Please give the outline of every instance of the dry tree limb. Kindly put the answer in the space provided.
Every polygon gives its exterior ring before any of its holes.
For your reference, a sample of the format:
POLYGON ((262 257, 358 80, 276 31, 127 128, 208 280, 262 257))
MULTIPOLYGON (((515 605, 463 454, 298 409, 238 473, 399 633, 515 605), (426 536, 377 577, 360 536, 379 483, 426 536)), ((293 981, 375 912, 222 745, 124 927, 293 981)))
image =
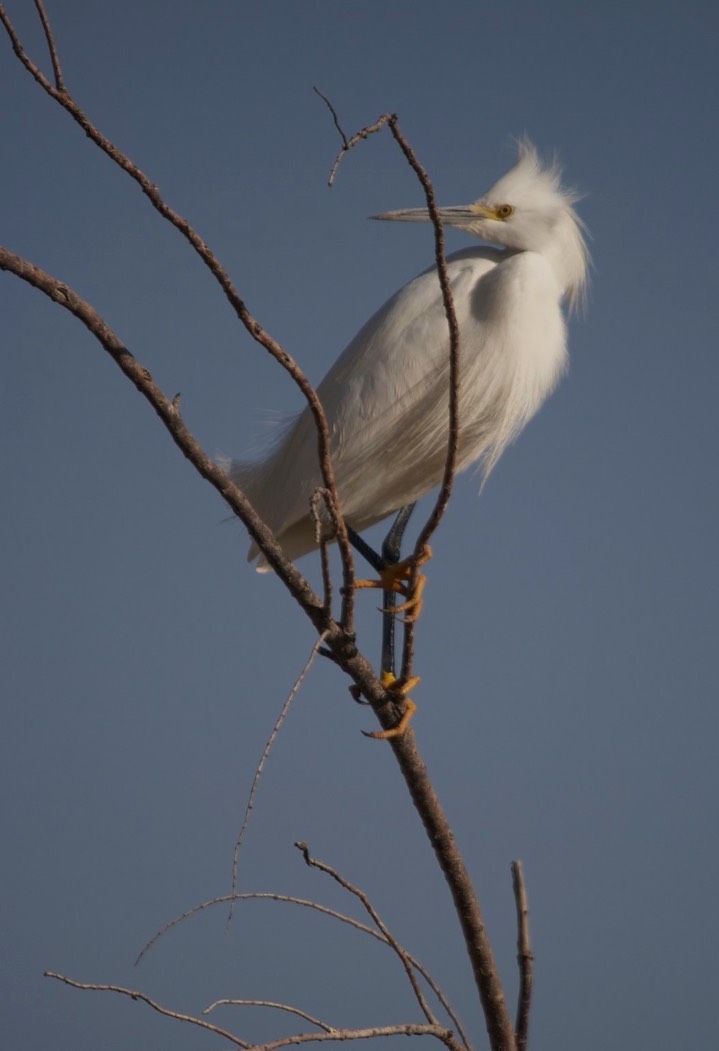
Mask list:
POLYGON ((207 1015, 219 1006, 254 1006, 277 1009, 298 1016, 329 1033, 338 1033, 338 1029, 300 1009, 287 1004, 271 1001, 248 999, 225 998, 216 1000, 202 1011, 202 1015, 207 1015))
POLYGON ((109 984, 82 983, 56 972, 46 971, 44 976, 61 982, 76 989, 90 991, 111 992, 127 996, 136 1001, 141 1001, 162 1015, 180 1021, 186 1022, 219 1035, 228 1040, 237 1047, 248 1049, 252 1046, 249 1042, 244 1041, 231 1032, 196 1017, 172 1010, 161 1005, 140 991, 128 989, 120 986, 109 984))
MULTIPOLYGON (((456 470, 459 437, 460 349, 460 335, 447 267, 444 231, 439 215, 432 182, 399 127, 396 114, 382 114, 374 124, 365 127, 348 139, 340 124, 335 108, 326 96, 315 87, 315 91, 328 107, 343 143, 332 168, 328 183, 332 185, 341 160, 350 149, 387 125, 404 156, 422 186, 434 233, 435 259, 443 303, 448 326, 449 348, 448 444, 444 470, 439 492, 432 510, 416 541, 414 552, 414 563, 408 586, 411 595, 416 590, 420 560, 441 521, 450 499, 456 470)), ((405 681, 413 677, 415 627, 413 620, 409 619, 405 624, 402 670, 401 675, 405 681)))
POLYGON ((516 859, 511 865, 512 879, 517 918, 517 960, 520 978, 515 1028, 517 1051, 526 1051, 528 1036, 528 1029, 532 995, 533 969, 534 958, 531 947, 528 904, 522 862, 516 859))
POLYGON ((360 1040, 399 1036, 431 1036, 441 1041, 451 1051, 461 1051, 461 1045, 458 1045, 451 1030, 437 1025, 409 1023, 384 1026, 368 1027, 357 1029, 341 1029, 319 1034, 296 1034, 263 1044, 253 1045, 252 1051, 273 1051, 286 1046, 314 1042, 360 1040))
POLYGON ((324 101, 332 116, 334 124, 343 142, 341 149, 338 153, 330 173, 327 185, 332 188, 340 164, 345 155, 359 142, 367 139, 370 135, 379 132, 394 116, 390 114, 384 114, 373 124, 363 128, 348 139, 340 124, 336 110, 330 101, 315 85, 312 90, 324 101))
POLYGON ((328 623, 323 603, 297 568, 286 557, 273 535, 241 491, 230 481, 225 473, 207 454, 186 426, 179 411, 176 397, 171 400, 154 381, 150 372, 137 360, 102 317, 67 284, 57 279, 39 267, 0 246, 0 269, 12 273, 44 294, 55 303, 72 313, 100 343, 125 375, 152 406, 180 450, 202 476, 214 486, 234 513, 240 518, 282 581, 319 630, 326 631, 328 623))
MULTIPOLYGON (((136 966, 143 958, 166 933, 192 916, 209 908, 230 902, 260 900, 291 904, 310 909, 336 920, 374 938, 386 946, 391 947, 388 939, 381 931, 358 920, 320 903, 298 897, 270 892, 242 892, 210 899, 197 905, 169 921, 148 941, 135 960, 136 966)), ((460 1036, 466 1051, 471 1051, 471 1045, 461 1020, 441 988, 423 964, 413 955, 405 950, 407 958, 411 965, 424 980, 432 991, 460 1036)))
POLYGON ((318 546, 320 553, 324 601, 326 607, 331 614, 332 602, 332 585, 329 552, 329 541, 324 530, 322 520, 322 507, 324 506, 331 520, 335 536, 337 535, 338 523, 328 491, 321 486, 314 490, 310 500, 310 512, 315 532, 315 540, 318 546))
POLYGON ((414 970, 404 949, 396 940, 380 917, 366 893, 351 883, 331 866, 311 856, 308 845, 301 841, 294 844, 300 850, 307 865, 323 872, 328 875, 347 891, 359 900, 402 963, 404 969, 420 1008, 430 1024, 438 1024, 437 1020, 426 1001, 417 981, 414 970))
POLYGON ((286 1046, 331 1040, 341 1041, 405 1035, 432 1036, 441 1041, 451 1051, 462 1051, 451 1030, 439 1025, 409 1023, 354 1029, 344 1029, 325 1026, 301 1012, 286 1005, 270 1003, 265 1005, 287 1010, 307 1018, 324 1029, 323 1033, 299 1033, 261 1044, 255 1044, 243 1040, 235 1034, 197 1017, 165 1008, 142 992, 111 984, 83 983, 56 972, 46 971, 45 976, 59 981, 73 988, 86 991, 112 992, 144 1003, 163 1016, 191 1024, 229 1040, 235 1046, 247 1051, 273 1051, 286 1046))
POLYGON ((59 56, 51 26, 44 8, 44 4, 39 0, 34 0, 42 26, 51 60, 55 81, 55 86, 59 92, 66 92, 59 56))

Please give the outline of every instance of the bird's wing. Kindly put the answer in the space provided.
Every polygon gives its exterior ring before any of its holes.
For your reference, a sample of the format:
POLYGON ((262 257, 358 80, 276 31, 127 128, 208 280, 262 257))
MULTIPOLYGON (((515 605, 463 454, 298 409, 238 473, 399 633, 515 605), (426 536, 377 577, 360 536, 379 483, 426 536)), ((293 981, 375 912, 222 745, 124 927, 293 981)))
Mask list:
MULTIPOLYGON (((374 445, 396 419, 405 424, 427 389, 436 389, 448 369, 449 330, 436 269, 431 268, 412 280, 391 298, 364 326, 332 367, 318 389, 333 435, 336 456, 374 445)), ((495 266, 502 253, 492 249, 473 248, 454 254, 448 261, 448 274, 460 329, 465 328, 472 311, 472 293, 479 280, 495 266)))
MULTIPOLYGON (((448 327, 436 269, 431 267, 395 294, 362 328, 317 387, 331 431, 333 465, 344 514, 357 529, 365 528, 369 520, 377 521, 416 496, 415 490, 427 491, 434 483, 427 484, 429 461, 434 456, 441 465, 446 454, 447 413, 448 327)), ((298 537, 294 555, 312 548, 309 499, 321 483, 315 423, 307 408, 294 421, 271 456, 256 465, 233 465, 233 476, 245 487, 260 513, 280 538, 298 537)), ((451 255, 447 266, 460 328, 465 327, 473 309, 473 292, 479 280, 496 266, 504 254, 493 249, 473 248, 451 255)))

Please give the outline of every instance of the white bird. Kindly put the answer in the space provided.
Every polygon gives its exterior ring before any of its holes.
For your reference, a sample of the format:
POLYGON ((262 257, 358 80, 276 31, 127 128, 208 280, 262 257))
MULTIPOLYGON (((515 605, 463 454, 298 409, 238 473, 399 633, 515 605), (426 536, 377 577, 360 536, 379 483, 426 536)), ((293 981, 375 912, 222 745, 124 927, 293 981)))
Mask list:
MULTIPOLYGON (((502 248, 474 246, 448 256, 448 271, 460 333, 460 373, 458 471, 479 460, 484 480, 506 448, 554 389, 568 362, 563 302, 571 309, 582 300, 590 262, 582 225, 573 208, 578 195, 562 187, 557 164, 544 165, 531 143, 520 141, 517 164, 472 205, 439 208, 440 221, 502 248)), ((433 265, 402 288, 362 327, 317 388, 330 428, 332 457, 342 513, 357 533, 421 497, 441 482, 447 453, 448 420, 449 333, 436 269, 433 265)), ((317 547, 309 501, 321 484, 315 424, 308 407, 289 424, 269 456, 255 463, 231 461, 228 472, 276 535, 289 558, 296 558, 317 547)), ((382 213, 377 220, 430 221, 426 208, 382 213)), ((253 544, 247 560, 259 555, 253 544)))

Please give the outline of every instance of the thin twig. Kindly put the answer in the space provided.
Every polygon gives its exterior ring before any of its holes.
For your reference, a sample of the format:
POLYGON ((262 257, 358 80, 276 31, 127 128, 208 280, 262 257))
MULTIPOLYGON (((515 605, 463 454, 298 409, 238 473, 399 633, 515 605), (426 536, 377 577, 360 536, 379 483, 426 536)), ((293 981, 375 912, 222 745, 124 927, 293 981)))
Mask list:
POLYGON ((332 115, 335 127, 343 141, 344 147, 349 149, 348 140, 339 122, 339 119, 336 110, 328 98, 315 85, 313 88, 314 92, 323 100, 329 109, 332 115))
POLYGON ((329 100, 318 88, 314 87, 316 94, 324 101, 331 113, 336 128, 343 141, 343 145, 338 153, 329 175, 328 186, 332 187, 341 162, 345 155, 359 142, 365 140, 371 135, 380 131, 383 126, 397 118, 390 114, 383 114, 374 124, 366 126, 349 138, 345 134, 341 126, 335 109, 329 100))
MULTIPOLYGON (((451 496, 456 468, 459 436, 460 335, 447 267, 444 232, 437 208, 433 185, 400 129, 395 116, 388 121, 391 132, 422 186, 434 232, 436 265, 448 327, 449 339, 448 445, 442 482, 432 511, 417 539, 413 557, 418 560, 423 554, 440 523, 451 496)), ((413 676, 415 622, 411 620, 406 625, 403 654, 402 677, 407 680, 413 676)), ((420 565, 415 561, 409 583, 410 593, 415 589, 420 565)))
MULTIPOLYGON (((456 469, 459 437, 460 335, 447 267, 444 232, 438 211, 432 183, 400 129, 397 115, 384 113, 373 125, 366 126, 349 139, 343 130, 333 105, 316 87, 316 92, 329 108, 343 143, 330 173, 328 185, 332 185, 341 160, 352 147, 387 124, 394 138, 422 186, 434 232, 436 265, 448 328, 449 342, 448 444, 443 476, 439 492, 431 513, 419 535, 414 550, 414 562, 408 584, 410 595, 416 590, 419 573, 419 561, 428 547, 429 541, 440 523, 450 498, 456 469)), ((413 674, 415 632, 414 621, 410 619, 405 626, 401 677, 408 681, 413 674)))
POLYGON ((149 939, 136 958, 135 965, 139 964, 144 957, 165 934, 192 916, 214 906, 240 901, 263 900, 287 903, 308 908, 329 916, 351 926, 384 942, 387 942, 379 932, 355 919, 314 901, 272 892, 240 892, 233 894, 223 895, 213 898, 194 906, 166 923, 149 939))
POLYGON ((434 231, 435 245, 435 259, 449 333, 448 445, 441 488, 429 519, 420 533, 416 543, 415 554, 419 555, 428 543, 439 525, 451 495, 456 468, 459 432, 460 334, 447 267, 444 230, 439 214, 432 183, 400 129, 396 115, 388 119, 391 132, 422 186, 434 231))
MULTIPOLYGON (((343 604, 341 621, 346 631, 352 634, 354 621, 354 561, 340 505, 332 463, 329 429, 324 411, 316 391, 293 358, 272 338, 252 315, 234 287, 227 273, 204 241, 189 223, 165 202, 158 188, 137 165, 95 127, 66 89, 60 90, 53 85, 26 53, 4 6, 0 3, 0 20, 6 29, 16 56, 45 92, 61 105, 94 143, 138 184, 152 205, 192 246, 219 284, 238 317, 252 338, 267 350, 270 354, 289 374, 305 396, 313 416, 318 436, 318 453, 323 481, 331 496, 339 526, 337 540, 343 567, 343 604)), ((48 22, 47 33, 51 34, 48 22)))
POLYGON ((76 981, 56 972, 46 971, 43 976, 57 980, 76 989, 106 992, 111 992, 127 996, 136 1001, 141 1001, 162 1015, 197 1026, 223 1037, 238 1047, 245 1049, 252 1047, 251 1043, 242 1040, 234 1034, 228 1031, 196 1017, 172 1010, 164 1007, 140 991, 132 990, 119 986, 108 984, 82 983, 76 981))
POLYGON ((517 1051, 526 1051, 532 994, 533 972, 533 955, 531 947, 528 904, 522 862, 516 859, 511 865, 512 878, 517 917, 517 957, 520 979, 515 1027, 517 1051))
POLYGON ((314 643, 307 659, 300 673, 285 700, 261 755, 254 776, 249 795, 241 828, 236 840, 233 855, 231 888, 232 896, 227 923, 228 927, 232 919, 234 898, 237 882, 239 854, 246 830, 249 824, 259 783, 268 757, 288 713, 292 702, 310 670, 319 649, 324 643, 327 633, 323 632, 314 643))
POLYGON ((382 920, 365 892, 351 883, 331 866, 311 856, 308 845, 300 841, 295 844, 302 854, 307 865, 320 870, 328 875, 359 900, 400 960, 421 1010, 430 1024, 438 1024, 437 1020, 426 1001, 417 981, 415 974, 407 953, 390 932, 386 925, 382 920))
POLYGON ((329 1033, 335 1033, 340 1032, 337 1028, 293 1006, 272 1001, 248 999, 232 999, 228 998, 216 1000, 201 1012, 204 1016, 220 1006, 256 1006, 281 1010, 300 1017, 329 1033))
POLYGON ((42 25, 46 40, 52 64, 56 87, 59 92, 66 92, 64 81, 59 56, 51 27, 42 0, 34 0, 42 25))
POLYGON ((337 536, 337 521, 328 491, 321 487, 317 487, 314 491, 310 500, 310 512, 315 532, 315 541, 319 547, 323 582, 324 604, 331 616, 333 590, 332 585, 329 552, 329 542, 322 521, 322 506, 324 506, 333 524, 333 535, 337 536))
POLYGON ((252 1051, 273 1051, 286 1046, 314 1042, 375 1039, 382 1037, 405 1036, 431 1036, 441 1041, 451 1051, 460 1051, 460 1046, 457 1042, 452 1031, 439 1025, 406 1023, 386 1026, 369 1027, 358 1029, 344 1029, 322 1034, 296 1034, 263 1044, 254 1045, 252 1051))

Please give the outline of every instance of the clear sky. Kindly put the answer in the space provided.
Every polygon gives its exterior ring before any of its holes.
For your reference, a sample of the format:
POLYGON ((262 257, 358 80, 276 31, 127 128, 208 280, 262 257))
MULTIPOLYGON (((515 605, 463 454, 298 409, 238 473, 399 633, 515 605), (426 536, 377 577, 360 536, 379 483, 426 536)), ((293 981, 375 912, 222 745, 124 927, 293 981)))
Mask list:
MULTIPOLYGON (((214 249, 257 317, 317 381, 367 317, 432 258, 431 228, 367 223, 374 212, 423 204, 420 189, 387 134, 350 155, 333 190, 325 187, 338 136, 312 85, 330 95, 348 132, 394 110, 446 204, 472 201, 513 163, 512 137, 526 132, 543 152, 559 154, 591 234, 594 270, 587 312, 571 321, 571 373, 500 464, 479 498, 477 476, 463 475, 435 548, 419 635, 416 734, 474 876, 510 998, 515 999, 515 937, 509 861, 521 857, 527 873, 536 960, 533 1051, 719 1047, 716 1005, 717 741, 717 169, 717 5, 709 2, 579 2, 170 2, 49 3, 68 84, 94 121, 147 172, 214 249)), ((256 762, 282 702, 314 641, 311 629, 275 580, 246 566, 243 528, 179 455, 151 411, 77 322, 8 274, 0 275, 2 491, 2 862, 0 1026, 4 1045, 29 1051, 221 1046, 217 1040, 158 1018, 137 1003, 67 990, 42 978, 43 969, 140 988, 175 1009, 197 1012, 218 996, 285 1000, 341 1026, 417 1020, 397 963, 378 946, 318 916, 263 903, 241 906, 227 936, 221 910, 194 917, 133 968, 136 951, 166 919, 229 888, 232 850, 256 762)), ((266 443, 277 415, 300 407, 299 394, 247 337, 196 256, 20 68, 4 38, 0 40, 1 242, 62 278, 90 300, 171 395, 181 391, 184 418, 211 454, 246 455, 266 443)), ((240 889, 293 893, 353 909, 334 887, 305 868, 291 845, 298 838, 368 891, 397 936, 435 973, 482 1048, 485 1032, 449 899, 387 748, 361 737, 373 716, 353 703, 337 670, 320 660, 300 694, 268 764, 241 860, 240 889)), ((216 1019, 254 1040, 273 1036, 288 1023, 254 1009, 228 1008, 216 1019)), ((30 51, 48 68, 30 0, 7 4, 30 51)), ((375 595, 361 595, 360 644, 376 658, 380 628, 375 595)), ((301 566, 316 581, 315 556, 301 566)), ((454 231, 450 250, 469 243, 454 231)))

